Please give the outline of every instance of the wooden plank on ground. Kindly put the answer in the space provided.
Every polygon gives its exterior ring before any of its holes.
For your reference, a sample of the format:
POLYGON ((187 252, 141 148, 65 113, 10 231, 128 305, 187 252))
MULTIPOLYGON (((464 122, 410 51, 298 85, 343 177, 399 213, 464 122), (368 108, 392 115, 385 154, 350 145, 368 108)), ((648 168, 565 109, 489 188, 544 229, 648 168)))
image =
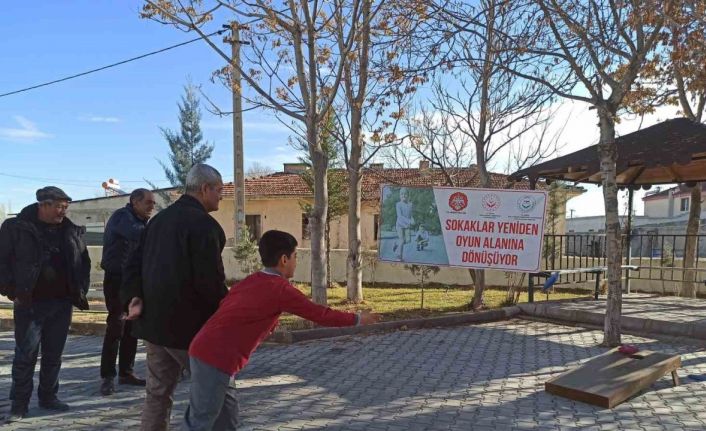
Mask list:
POLYGON ((545 390, 550 393, 572 399, 607 408, 612 408, 649 386, 671 371, 675 386, 679 382, 675 372, 681 365, 680 356, 648 351, 641 351, 633 355, 625 355, 614 349, 588 361, 584 364, 576 368, 551 379, 545 383, 545 390))

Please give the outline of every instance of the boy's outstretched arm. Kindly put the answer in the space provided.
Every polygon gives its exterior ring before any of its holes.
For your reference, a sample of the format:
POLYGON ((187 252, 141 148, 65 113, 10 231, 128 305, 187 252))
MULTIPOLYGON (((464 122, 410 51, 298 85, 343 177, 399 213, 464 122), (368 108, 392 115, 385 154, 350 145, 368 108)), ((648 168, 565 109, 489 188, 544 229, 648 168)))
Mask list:
POLYGON ((358 314, 334 310, 328 307, 317 304, 308 299, 301 291, 290 285, 286 285, 283 289, 280 298, 280 311, 290 313, 324 326, 330 326, 339 327, 344 326, 367 325, 378 322, 381 316, 378 314, 365 311, 358 314))

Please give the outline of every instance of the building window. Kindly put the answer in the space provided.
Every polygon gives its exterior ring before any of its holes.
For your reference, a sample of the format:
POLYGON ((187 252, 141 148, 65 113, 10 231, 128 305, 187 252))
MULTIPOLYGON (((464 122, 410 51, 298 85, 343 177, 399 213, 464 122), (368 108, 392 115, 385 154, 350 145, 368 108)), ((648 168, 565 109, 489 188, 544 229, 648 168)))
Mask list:
POLYGON ((380 238, 378 237, 379 231, 379 214, 374 214, 374 227, 373 225, 374 240, 378 241, 377 240, 380 238))
POLYGON ((246 227, 247 227, 250 234, 250 239, 255 241, 259 241, 262 233, 261 220, 261 215, 246 215, 245 218, 246 227))
POLYGON ((680 211, 683 212, 689 211, 689 198, 682 198, 680 201, 680 211))
POLYGON ((301 220, 302 232, 302 240, 306 240, 310 239, 311 232, 310 231, 309 217, 305 214, 302 214, 301 220))

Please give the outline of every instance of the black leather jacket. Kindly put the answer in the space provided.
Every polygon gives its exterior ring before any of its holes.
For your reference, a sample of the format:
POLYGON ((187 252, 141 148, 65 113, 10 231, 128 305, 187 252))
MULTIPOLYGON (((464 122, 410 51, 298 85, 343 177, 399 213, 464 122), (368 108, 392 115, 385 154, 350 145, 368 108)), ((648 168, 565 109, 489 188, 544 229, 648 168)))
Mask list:
MULTIPOLYGON (((38 204, 33 204, 24 208, 17 217, 6 220, 0 228, 0 294, 4 295, 13 300, 18 296, 30 297, 40 274, 42 250, 41 237, 37 223, 38 204)), ((63 246, 67 268, 70 295, 73 305, 82 310, 88 310, 88 302, 86 297, 90 283, 90 276, 91 264, 87 248, 83 239, 86 227, 74 225, 68 218, 64 218, 61 225, 63 246)))

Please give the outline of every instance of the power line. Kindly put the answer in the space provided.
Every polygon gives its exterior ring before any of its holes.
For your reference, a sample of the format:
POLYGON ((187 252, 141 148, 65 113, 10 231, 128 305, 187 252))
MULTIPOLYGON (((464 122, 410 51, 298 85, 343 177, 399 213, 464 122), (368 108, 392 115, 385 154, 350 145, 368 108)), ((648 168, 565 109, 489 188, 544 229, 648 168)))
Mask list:
POLYGON ((55 184, 75 187, 94 188, 100 188, 97 183, 96 186, 92 186, 85 184, 79 184, 61 181, 54 180, 50 180, 39 178, 28 177, 22 176, 12 175, 0 173, 0 176, 21 179, 28 181, 40 182, 45 183, 48 181, 50 181, 55 184))
MULTIPOLYGON (((0 172, 0 176, 8 177, 12 178, 32 180, 51 181, 62 182, 60 183, 69 184, 73 183, 80 184, 99 184, 106 180, 105 179, 99 180, 74 179, 52 178, 43 177, 25 176, 0 172)), ((143 180, 121 180, 121 182, 128 183, 141 183, 145 182, 144 178, 143 180)), ((165 182, 169 180, 155 180, 155 182, 165 182)))
MULTIPOLYGON (((59 183, 65 185, 69 185, 83 187, 87 187, 91 184, 95 184, 99 186, 106 179, 98 180, 74 179, 57 178, 39 177, 19 175, 0 172, 0 176, 4 177, 27 180, 34 181, 50 182, 59 183)), ((118 180, 122 183, 146 183, 149 179, 143 179, 141 180, 118 180)), ((160 180, 149 180, 154 183, 162 183, 169 182, 169 180, 164 179, 160 180)), ((232 178, 232 175, 224 175, 224 179, 232 178)))
MULTIPOLYGON (((194 39, 141 55, 121 61, 105 66, 94 69, 44 83, 21 89, 1 94, 0 93, 0 98, 9 96, 28 91, 66 81, 97 72, 111 68, 151 56, 201 40, 203 38, 199 37, 194 39)), ((208 37, 215 35, 220 35, 227 30, 223 29, 206 35, 208 37)))

